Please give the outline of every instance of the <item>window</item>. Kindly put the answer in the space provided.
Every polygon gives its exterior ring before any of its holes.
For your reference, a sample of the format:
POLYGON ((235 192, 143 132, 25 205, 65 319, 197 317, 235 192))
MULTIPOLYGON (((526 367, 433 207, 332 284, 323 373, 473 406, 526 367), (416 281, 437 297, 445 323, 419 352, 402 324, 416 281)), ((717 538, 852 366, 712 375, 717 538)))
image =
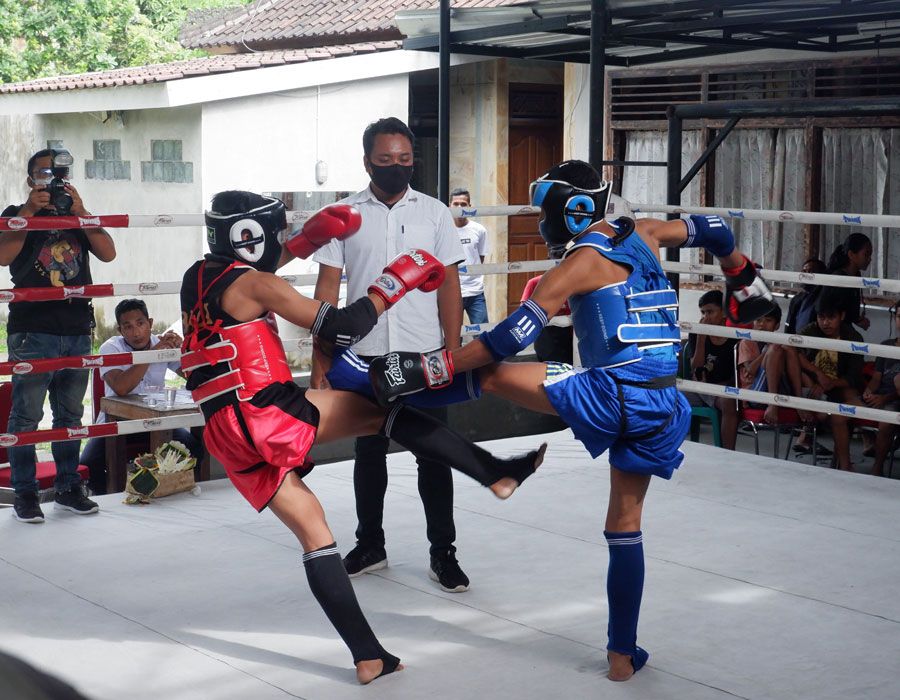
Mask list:
POLYGON ((193 183, 193 162, 182 162, 182 140, 151 140, 151 161, 141 161, 142 180, 146 182, 187 183, 193 183))
POLYGON ((87 179, 112 180, 131 180, 130 161, 121 161, 121 142, 117 140, 93 140, 93 160, 85 161, 85 175, 87 179))

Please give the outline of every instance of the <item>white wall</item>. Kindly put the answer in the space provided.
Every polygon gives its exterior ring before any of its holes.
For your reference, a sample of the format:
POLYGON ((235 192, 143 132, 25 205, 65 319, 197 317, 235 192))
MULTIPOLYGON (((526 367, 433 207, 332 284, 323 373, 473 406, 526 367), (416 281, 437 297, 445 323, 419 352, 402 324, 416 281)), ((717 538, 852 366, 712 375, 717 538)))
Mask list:
MULTIPOLYGON (((408 114, 408 77, 404 74, 360 81, 304 89, 204 104, 202 114, 203 163, 203 202, 207 203, 216 192, 228 189, 277 192, 318 191, 357 191, 367 187, 368 179, 363 166, 362 134, 368 124, 381 117, 396 116, 406 121, 408 114), (315 182, 315 167, 318 159, 328 164, 328 179, 321 186, 315 182)), ((284 273, 297 274, 316 269, 312 263, 297 261, 285 268, 284 273)))
MULTIPOLYGON (((110 119, 103 123, 98 113, 47 115, 34 120, 36 127, 19 137, 15 154, 9 162, 21 162, 22 166, 1 175, 2 191, 11 193, 6 203, 22 203, 28 194, 23 172, 28 157, 35 151, 46 147, 47 139, 60 139, 76 159, 71 178, 90 212, 100 214, 130 213, 138 214, 198 212, 201 207, 200 107, 125 112, 122 120, 110 119), (150 141, 156 139, 177 139, 183 142, 183 160, 194 162, 194 182, 190 184, 141 182, 141 160, 150 161, 150 141), (119 139, 122 159, 131 162, 131 179, 126 181, 85 179, 85 161, 93 158, 94 139, 119 139)), ((148 281, 168 281, 180 279, 189 262, 200 255, 203 242, 202 229, 191 228, 142 229, 132 228, 111 231, 117 247, 117 258, 110 263, 102 263, 94 258, 91 263, 94 282, 133 283, 148 281)), ((180 315, 177 295, 145 298, 156 321, 175 321, 180 315)), ((113 322, 116 299, 96 299, 95 305, 107 324, 113 322)), ((11 287, 8 268, 0 268, 0 286, 11 287)))

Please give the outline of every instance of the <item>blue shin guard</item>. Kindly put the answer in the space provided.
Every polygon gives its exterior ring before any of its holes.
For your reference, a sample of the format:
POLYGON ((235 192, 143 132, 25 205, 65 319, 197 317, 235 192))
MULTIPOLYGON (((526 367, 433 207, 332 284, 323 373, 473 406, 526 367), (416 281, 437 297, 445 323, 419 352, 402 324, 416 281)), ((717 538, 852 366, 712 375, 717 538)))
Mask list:
POLYGON ((636 532, 604 532, 609 548, 609 563, 607 579, 607 589, 609 613, 608 638, 607 650, 631 656, 634 670, 639 670, 647 661, 649 654, 636 645, 636 634, 641 602, 644 576, 644 561, 641 530, 636 532))
MULTIPOLYGON (((477 370, 455 375, 452 383, 440 389, 423 391, 403 397, 401 401, 405 404, 419 408, 437 407, 476 399, 481 396, 480 378, 477 370)), ((330 370, 326 373, 326 378, 333 389, 351 391, 375 399, 368 375, 369 364, 349 349, 340 349, 335 352, 330 370)))

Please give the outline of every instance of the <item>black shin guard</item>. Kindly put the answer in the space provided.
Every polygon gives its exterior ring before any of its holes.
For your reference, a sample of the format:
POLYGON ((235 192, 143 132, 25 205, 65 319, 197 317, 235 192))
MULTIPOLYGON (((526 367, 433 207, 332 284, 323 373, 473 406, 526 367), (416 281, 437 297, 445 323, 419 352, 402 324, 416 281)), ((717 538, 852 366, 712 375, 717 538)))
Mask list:
POLYGON ((389 413, 381 430, 382 434, 392 439, 416 455, 446 464, 474 479, 484 486, 489 486, 505 476, 510 476, 520 483, 535 471, 535 465, 539 451, 533 451, 523 456, 507 459, 498 458, 486 450, 474 444, 439 421, 409 406, 398 404, 389 413))
POLYGON ((384 666, 383 675, 396 669, 399 659, 387 653, 377 640, 359 606, 353 588, 335 544, 333 543, 325 547, 303 554, 303 561, 310 588, 328 618, 352 653, 354 663, 366 660, 382 659, 384 666))

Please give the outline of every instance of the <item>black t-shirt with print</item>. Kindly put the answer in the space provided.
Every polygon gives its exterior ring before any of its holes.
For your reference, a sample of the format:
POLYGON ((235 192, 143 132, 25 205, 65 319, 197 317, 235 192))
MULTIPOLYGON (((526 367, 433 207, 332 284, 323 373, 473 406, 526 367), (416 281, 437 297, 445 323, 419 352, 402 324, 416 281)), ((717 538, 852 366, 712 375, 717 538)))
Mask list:
MULTIPOLYGON (((29 231, 22 249, 9 266, 14 288, 66 286, 80 286, 92 283, 89 265, 90 242, 82 229, 47 231, 29 231)), ((9 304, 8 333, 27 332, 46 333, 56 335, 86 335, 90 333, 94 313, 89 299, 73 298, 66 300, 39 302, 13 302, 9 304)), ((10 205, 0 215, 4 217, 16 216, 21 206, 10 205)))
MULTIPOLYGON (((701 381, 723 385, 734 385, 735 379, 734 355, 737 339, 727 337, 721 345, 716 345, 711 336, 706 336, 704 346, 705 355, 704 362, 698 369, 699 374, 695 374, 701 381)), ((695 334, 691 334, 692 347, 696 347, 697 339, 695 334)))

